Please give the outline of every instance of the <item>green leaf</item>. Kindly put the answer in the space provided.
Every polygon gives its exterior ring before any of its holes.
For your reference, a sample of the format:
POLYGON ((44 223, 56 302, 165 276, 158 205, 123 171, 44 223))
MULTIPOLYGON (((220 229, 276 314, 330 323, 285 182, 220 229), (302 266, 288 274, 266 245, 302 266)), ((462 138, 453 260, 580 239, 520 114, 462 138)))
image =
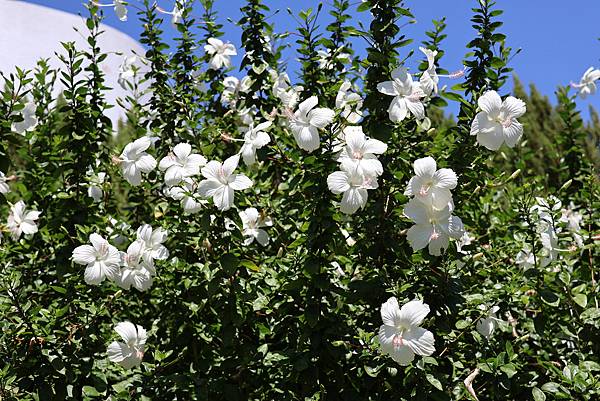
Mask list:
POLYGON ((250 270, 255 272, 259 272, 260 270, 259 266, 258 266, 253 262, 249 260, 242 260, 240 263, 241 266, 245 267, 250 270))
POLYGON ((544 392, 542 392, 539 388, 535 387, 532 389, 532 393, 534 401, 545 401, 546 399, 544 392))
POLYGON ((431 384, 436 388, 441 391, 443 391, 442 385, 440 381, 437 379, 431 374, 427 374, 426 377, 426 378, 430 384, 431 384))
POLYGON ((573 298, 573 299, 577 304, 583 308, 585 308, 587 304, 587 298, 585 294, 576 294, 573 298))
POLYGON ((97 397, 101 395, 94 387, 88 386, 83 386, 82 391, 83 391, 83 395, 93 397, 97 397))
POLYGON ((558 296, 552 291, 545 289, 541 290, 540 291, 540 296, 543 302, 549 305, 554 306, 558 306, 560 302, 560 300, 558 296))
POLYGON ((225 254, 221 256, 220 261, 221 265, 225 272, 229 274, 233 274, 236 270, 239 264, 239 260, 235 255, 231 254, 225 254))
POLYGON ((560 387, 558 383, 552 382, 548 382, 541 386, 543 391, 548 392, 555 393, 559 391, 560 389, 560 387))
POLYGON ((512 378, 517 372, 515 364, 509 363, 500 367, 500 370, 504 372, 507 376, 508 378, 512 378))

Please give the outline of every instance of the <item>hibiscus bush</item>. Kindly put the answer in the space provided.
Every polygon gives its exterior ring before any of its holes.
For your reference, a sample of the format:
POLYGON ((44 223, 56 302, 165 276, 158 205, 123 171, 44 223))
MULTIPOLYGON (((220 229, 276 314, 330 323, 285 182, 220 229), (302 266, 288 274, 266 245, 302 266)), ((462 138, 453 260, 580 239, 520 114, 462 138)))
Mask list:
POLYGON ((113 4, 87 4, 87 49, 64 42, 58 69, 41 59, 34 70, 17 70, 1 74, 0 117, 0 228, 0 400, 110 399, 119 400, 592 400, 600 399, 600 316, 597 266, 600 236, 599 129, 597 113, 589 123, 582 120, 576 99, 595 95, 600 70, 589 68, 578 83, 556 88, 556 106, 516 84, 514 94, 507 87, 515 44, 501 32, 502 10, 491 0, 474 1, 470 22, 475 30, 462 66, 447 65, 444 58, 445 19, 433 20, 424 43, 415 43, 403 34, 405 25, 415 23, 409 3, 401 0, 334 0, 325 6, 316 2, 296 16, 295 32, 278 32, 270 23, 268 1, 248 0, 241 10, 242 49, 222 40, 226 16, 215 15, 213 1, 179 2, 166 9, 149 0, 134 4, 118 0, 113 4), (140 39, 147 53, 124 56, 118 82, 130 94, 117 102, 127 113, 117 128, 105 114, 109 107, 103 65, 107 56, 98 45, 104 13, 116 12, 121 20, 136 12, 144 27, 140 39), (299 58, 299 70, 286 72, 286 51, 299 58), (172 23, 179 34, 172 42, 163 37, 164 24, 172 23), (355 24, 351 15, 356 7, 368 24, 355 24), (446 114, 449 103, 459 110, 456 117, 446 114))

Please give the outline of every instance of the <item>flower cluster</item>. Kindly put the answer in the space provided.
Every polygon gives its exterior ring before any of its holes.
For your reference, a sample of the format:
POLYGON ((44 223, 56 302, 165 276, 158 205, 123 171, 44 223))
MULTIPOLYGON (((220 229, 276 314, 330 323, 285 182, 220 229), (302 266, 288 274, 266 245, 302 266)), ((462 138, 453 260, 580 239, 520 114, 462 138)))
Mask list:
MULTIPOLYGON (((533 267, 538 263, 540 267, 547 267, 561 259, 565 251, 573 251, 582 250, 584 246, 581 224, 584 216, 576 210, 576 206, 571 202, 568 208, 563 208, 560 200, 554 196, 546 198, 536 197, 536 204, 530 208, 530 216, 535 225, 534 229, 541 247, 538 253, 534 253, 530 244, 525 245, 521 251, 516 255, 515 263, 525 269, 533 267), (560 246, 561 243, 568 246, 560 246)), ((556 272, 560 269, 555 267, 556 272)))
POLYGON ((456 174, 450 169, 445 168, 437 169, 437 165, 434 159, 430 157, 418 159, 413 164, 415 175, 410 180, 405 191, 405 195, 413 197, 404 208, 404 214, 415 223, 407 232, 407 238, 414 251, 419 250, 428 246, 429 254, 438 256, 447 249, 450 238, 458 239, 462 237, 464 230, 462 222, 460 218, 452 215, 454 207, 451 191, 457 184, 456 174))
POLYGON ((366 205, 369 189, 374 189, 378 187, 377 177, 383 173, 383 167, 376 155, 384 153, 387 149, 387 145, 379 140, 366 137, 361 126, 348 126, 343 131, 344 145, 338 157, 340 171, 332 172, 327 179, 328 187, 335 194, 344 194, 340 203, 340 209, 343 213, 352 214, 366 205))
POLYGON ((161 228, 154 229, 149 225, 145 224, 138 228, 136 240, 129 245, 126 252, 119 252, 118 249, 97 233, 91 234, 89 238, 91 245, 81 245, 74 249, 72 255, 72 262, 86 266, 84 277, 85 283, 93 285, 99 285, 106 279, 114 282, 123 289, 129 289, 133 287, 140 291, 146 291, 152 284, 153 277, 156 273, 154 260, 167 260, 169 253, 162 243, 166 240, 166 231, 161 228))

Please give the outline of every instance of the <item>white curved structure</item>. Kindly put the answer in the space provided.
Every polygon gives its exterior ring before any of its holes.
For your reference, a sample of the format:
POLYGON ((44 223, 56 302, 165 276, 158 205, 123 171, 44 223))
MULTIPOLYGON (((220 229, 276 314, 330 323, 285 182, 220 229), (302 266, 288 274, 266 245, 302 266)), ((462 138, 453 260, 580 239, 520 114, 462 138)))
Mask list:
MULTIPOLYGON (((57 68, 63 64, 57 59, 55 53, 64 54, 64 49, 60 43, 71 41, 76 42, 77 49, 85 49, 89 47, 85 38, 87 30, 84 19, 80 16, 42 6, 14 0, 0 0, 0 71, 6 74, 14 71, 15 66, 26 69, 33 69, 40 58, 49 58, 51 66, 57 68), (80 33, 76 32, 73 27, 77 28, 80 33)), ((124 97, 126 93, 117 82, 119 67, 124 57, 113 53, 118 52, 124 55, 131 55, 132 51, 143 56, 145 52, 141 45, 135 40, 118 30, 106 25, 101 25, 104 32, 100 37, 99 44, 103 52, 110 54, 102 64, 102 68, 105 74, 106 86, 114 88, 106 94, 107 102, 116 106, 105 113, 111 118, 115 129, 118 118, 124 118, 124 112, 115 102, 116 97, 124 97)))

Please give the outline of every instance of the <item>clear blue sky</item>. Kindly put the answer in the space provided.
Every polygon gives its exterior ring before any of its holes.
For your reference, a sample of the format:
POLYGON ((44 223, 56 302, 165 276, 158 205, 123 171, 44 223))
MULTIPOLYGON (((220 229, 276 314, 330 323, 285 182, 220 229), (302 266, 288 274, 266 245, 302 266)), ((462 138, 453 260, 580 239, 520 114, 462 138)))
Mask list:
MULTIPOLYGON (((554 91, 557 85, 568 84, 571 80, 578 81, 584 71, 590 66, 600 67, 600 0, 572 0, 568 3, 563 0, 503 0, 498 2, 505 12, 500 18, 505 23, 498 31, 506 34, 509 47, 524 49, 510 62, 515 72, 525 84, 535 83, 539 90, 554 101, 554 91)), ((432 28, 431 20, 446 17, 448 26, 446 32, 448 36, 443 44, 446 53, 441 66, 450 71, 459 69, 466 50, 465 45, 475 36, 469 20, 472 8, 478 4, 476 0, 411 0, 405 2, 417 19, 417 23, 403 28, 407 36, 416 40, 404 50, 416 49, 425 36, 424 32, 432 28)), ((318 0, 264 0, 274 14, 268 20, 274 24, 277 32, 294 31, 297 24, 285 9, 290 6, 294 13, 318 5, 318 0)), ((234 24, 241 16, 239 9, 244 0, 215 0, 219 20, 224 24, 225 39, 239 46, 241 30, 234 24)), ((128 22, 121 22, 114 15, 111 8, 106 8, 106 23, 123 31, 133 37, 138 39, 141 28, 136 18, 134 7, 136 0, 131 0, 128 22)), ((80 0, 29 0, 29 2, 40 4, 74 13, 81 13, 84 9, 80 0)), ((590 104, 600 110, 600 92, 584 101, 579 100, 578 104, 584 116, 588 115, 587 109, 590 104)), ((285 56, 289 63, 291 77, 295 77, 294 70, 297 66, 293 52, 288 52, 285 56)), ((368 13, 353 13, 355 20, 368 25, 368 13)), ((157 0, 160 6, 168 10, 173 8, 173 0, 157 0)), ((164 25, 167 36, 172 37, 175 33, 168 20, 164 25)), ((323 27, 332 18, 324 11, 321 19, 323 27)), ((359 51, 365 47, 358 38, 354 47, 359 51)), ((329 9, 330 1, 325 1, 325 11, 329 9)), ((413 59, 422 58, 418 50, 413 59)), ((111 0, 101 0, 107 4, 111 0)))

